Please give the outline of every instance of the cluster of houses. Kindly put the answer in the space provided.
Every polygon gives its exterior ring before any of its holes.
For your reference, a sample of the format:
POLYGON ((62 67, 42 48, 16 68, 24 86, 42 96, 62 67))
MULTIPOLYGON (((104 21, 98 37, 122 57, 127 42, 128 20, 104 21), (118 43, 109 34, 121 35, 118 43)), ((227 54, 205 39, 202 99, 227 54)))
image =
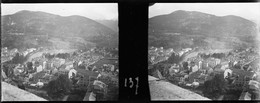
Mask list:
POLYGON ((20 55, 23 55, 24 57, 31 53, 38 51, 36 48, 31 48, 21 51, 20 51, 16 48, 14 48, 10 50, 9 51, 7 47, 3 47, 5 48, 1 48, 1 60, 2 62, 0 63, 4 63, 3 62, 12 60, 13 56, 14 58, 17 53, 20 55))
MULTIPOLYGON (((101 52, 105 55, 109 54, 110 53, 105 53, 105 51, 95 49, 91 49, 91 50, 84 52, 77 51, 76 55, 73 55, 73 53, 69 54, 68 58, 60 58, 55 54, 51 54, 55 56, 52 58, 48 58, 45 56, 49 53, 43 53, 42 56, 39 56, 26 61, 25 63, 21 64, 15 64, 15 68, 9 68, 9 70, 12 69, 12 73, 14 78, 20 78, 18 81, 24 82, 22 83, 31 87, 42 88, 43 86, 48 84, 49 81, 54 80, 57 75, 62 74, 66 74, 70 80, 77 80, 74 84, 74 88, 77 89, 87 90, 93 92, 90 94, 96 94, 96 91, 95 93, 92 87, 90 90, 90 86, 94 86, 95 88, 94 89, 98 88, 102 88, 102 90, 107 88, 106 84, 99 80, 97 79, 102 76, 103 72, 119 72, 118 68, 117 66, 116 68, 114 64, 103 64, 103 68, 97 68, 94 64, 98 62, 102 59, 104 58, 104 56, 96 53, 97 51, 101 52)), ((32 52, 36 51, 35 47, 30 49, 26 49, 28 50, 21 52, 25 55, 27 55, 32 52)), ((18 52, 18 51, 19 50, 15 49, 9 52, 9 54, 14 54, 18 52)), ((7 48, 2 48, 2 51, 8 52, 7 48)), ((5 77, 7 77, 8 78, 9 77, 5 75, 5 77)))
POLYGON ((194 49, 190 48, 186 48, 179 50, 175 50, 172 48, 165 49, 162 47, 158 47, 160 48, 154 47, 153 46, 149 48, 148 53, 148 58, 149 60, 153 65, 166 60, 172 55, 176 55, 180 57, 186 53, 188 53, 192 51, 194 49))
POLYGON ((158 48, 154 47, 151 47, 148 51, 148 57, 149 61, 153 64, 156 64, 163 61, 167 60, 174 52, 172 48, 166 49, 166 50, 162 47, 158 48))
POLYGON ((8 50, 8 48, 6 47, 2 48, 1 49, 1 63, 5 62, 6 61, 12 60, 12 58, 16 55, 14 54, 18 53, 18 49, 14 48, 15 49, 8 50))
MULTIPOLYGON (((196 88, 203 85, 205 81, 210 80, 214 77, 215 74, 219 74, 223 75, 223 78, 229 83, 228 86, 231 90, 242 90, 244 89, 250 84, 249 81, 253 81, 255 80, 259 84, 260 82, 259 76, 260 72, 259 66, 260 55, 249 50, 245 50, 243 51, 234 53, 232 53, 236 55, 227 55, 222 58, 217 58, 210 56, 207 58, 202 58, 200 54, 194 57, 188 58, 187 60, 180 63, 173 63, 165 69, 164 70, 160 69, 156 70, 153 75, 158 77, 159 78, 166 78, 176 84, 182 86, 188 86, 196 88)), ((163 53, 163 48, 162 48, 157 49, 153 48, 149 51, 149 55, 151 53, 155 54, 154 52, 158 50, 163 53)), ((259 85, 256 85, 255 87, 254 85, 256 91, 259 91, 259 85)), ((188 52, 189 51, 193 49, 185 49, 184 51, 188 52)), ((166 57, 165 60, 167 60, 166 57)))

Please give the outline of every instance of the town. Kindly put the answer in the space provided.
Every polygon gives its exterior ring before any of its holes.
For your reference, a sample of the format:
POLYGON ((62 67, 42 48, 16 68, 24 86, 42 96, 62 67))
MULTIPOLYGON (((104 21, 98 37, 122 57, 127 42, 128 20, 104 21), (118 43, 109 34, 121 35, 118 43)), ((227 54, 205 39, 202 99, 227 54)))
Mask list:
POLYGON ((212 100, 260 100, 260 87, 260 64, 259 66, 260 59, 260 55, 258 51, 257 47, 241 48, 237 49, 217 50, 211 50, 208 48, 204 49, 196 47, 192 48, 187 48, 179 50, 175 50, 172 48, 154 47, 150 47, 148 53, 149 57, 148 59, 149 63, 148 69, 149 75, 169 82, 185 89, 187 89, 200 95, 208 98, 212 100))
POLYGON ((49 101, 109 101, 118 99, 118 76, 119 72, 118 63, 118 48, 95 47, 91 48, 86 48, 78 50, 62 50, 64 49, 56 50, 58 49, 44 47, 23 49, 25 50, 14 48, 10 49, 4 46, 1 50, 1 59, 2 81, 34 94, 45 99, 49 101))

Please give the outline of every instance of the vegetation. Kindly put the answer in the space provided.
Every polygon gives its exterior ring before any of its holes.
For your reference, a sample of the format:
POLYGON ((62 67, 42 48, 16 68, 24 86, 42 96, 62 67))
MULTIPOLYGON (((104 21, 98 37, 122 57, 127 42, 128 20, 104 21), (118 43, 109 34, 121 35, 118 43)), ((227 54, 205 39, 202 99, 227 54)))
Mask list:
POLYGON ((113 79, 116 77, 105 76, 101 76, 101 78, 99 80, 108 85, 107 91, 108 89, 107 96, 106 94, 104 98, 103 96, 103 100, 108 101, 113 101, 118 100, 119 91, 118 90, 119 88, 118 79, 113 79))
POLYGON ((172 13, 167 15, 162 15, 150 18, 149 21, 149 46, 161 47, 177 49, 179 48, 196 47, 206 47, 219 49, 220 48, 229 48, 244 47, 252 45, 256 45, 255 41, 255 37, 257 33, 254 29, 256 27, 254 23, 248 20, 235 16, 231 16, 219 17, 212 15, 199 12, 180 11, 176 11, 172 13), (189 15, 190 12, 193 15, 189 15))
POLYGON ((223 75, 219 74, 214 74, 214 75, 213 79, 206 81, 205 80, 203 94, 207 97, 212 98, 216 98, 221 95, 223 95, 226 91, 227 87, 226 89, 227 86, 225 85, 227 85, 223 77, 223 75))
POLYGON ((17 52, 15 56, 12 60, 12 62, 15 64, 21 64, 27 60, 27 57, 23 55, 21 55, 18 53, 17 52))
POLYGON ((21 11, 11 15, 2 16, 3 20, 2 26, 3 30, 2 35, 3 38, 1 38, 3 47, 14 48, 31 48, 44 47, 69 48, 82 48, 87 46, 90 47, 94 45, 106 46, 110 46, 117 47, 118 45, 118 36, 116 32, 109 28, 95 21, 85 17, 79 16, 74 16, 64 17, 51 14, 43 12, 33 12, 24 10, 26 11, 21 11), (15 25, 10 25, 10 23, 15 23, 15 25))
POLYGON ((46 87, 45 88, 47 89, 47 93, 52 99, 59 98, 60 98, 65 95, 69 93, 72 86, 72 85, 67 75, 63 74, 60 74, 57 79, 50 81, 46 87))

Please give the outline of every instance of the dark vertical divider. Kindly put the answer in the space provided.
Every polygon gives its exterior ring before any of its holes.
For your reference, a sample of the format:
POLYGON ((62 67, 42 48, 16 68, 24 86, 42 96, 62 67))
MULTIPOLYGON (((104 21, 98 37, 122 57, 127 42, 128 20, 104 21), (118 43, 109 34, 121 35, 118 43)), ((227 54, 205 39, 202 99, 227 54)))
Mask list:
POLYGON ((147 67, 148 63, 147 59, 148 47, 148 3, 146 2, 120 2, 120 0, 118 4, 119 12, 119 64, 120 72, 119 76, 120 83, 119 98, 120 101, 143 101, 145 102, 150 101, 150 96, 148 82, 148 71, 147 67))

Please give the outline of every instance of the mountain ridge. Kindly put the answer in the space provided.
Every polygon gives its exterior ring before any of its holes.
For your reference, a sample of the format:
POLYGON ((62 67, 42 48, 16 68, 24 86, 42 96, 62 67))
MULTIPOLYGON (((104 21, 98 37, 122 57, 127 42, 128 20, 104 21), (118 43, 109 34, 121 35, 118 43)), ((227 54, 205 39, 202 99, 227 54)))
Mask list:
POLYGON ((194 11, 177 10, 168 14, 161 15, 155 16, 149 19, 149 46, 175 47, 179 48, 178 45, 181 47, 188 47, 205 46, 210 44, 210 41, 216 41, 216 43, 224 46, 229 45, 228 47, 232 47, 234 43, 237 47, 239 45, 247 45, 251 43, 254 43, 254 39, 257 35, 257 31, 256 24, 251 21, 238 16, 231 15, 223 16, 217 16, 210 14, 194 11), (234 40, 234 42, 229 42, 228 39, 234 40), (180 41, 180 39, 184 41, 180 41))
POLYGON ((98 20, 96 21, 106 26, 115 31, 118 31, 118 20, 98 20))
MULTIPOLYGON (((118 41, 118 33, 104 25, 94 20, 90 19, 89 18, 77 15, 67 16, 62 16, 54 14, 44 12, 40 11, 33 11, 23 10, 17 12, 13 14, 7 15, 2 16, 2 36, 6 37, 4 41, 2 46, 7 46, 18 47, 23 45, 16 45, 17 43, 9 44, 5 41, 14 41, 7 37, 11 34, 20 34, 24 35, 23 40, 27 36, 30 38, 39 38, 44 42, 48 42, 48 44, 50 40, 62 40, 63 43, 66 43, 65 39, 71 41, 70 38, 79 37, 82 43, 82 41, 86 41, 87 43, 91 42, 100 46, 106 46, 106 44, 117 45, 118 41), (40 35, 49 37, 49 39, 43 39, 43 37, 34 37, 40 35), (54 38, 55 39, 50 39, 50 38, 54 38)), ((20 40, 18 41, 23 44, 25 40, 24 41, 20 40)), ((37 46, 40 46, 38 42, 36 41, 38 44, 37 46)), ((69 47, 73 47, 72 45, 69 47)))

